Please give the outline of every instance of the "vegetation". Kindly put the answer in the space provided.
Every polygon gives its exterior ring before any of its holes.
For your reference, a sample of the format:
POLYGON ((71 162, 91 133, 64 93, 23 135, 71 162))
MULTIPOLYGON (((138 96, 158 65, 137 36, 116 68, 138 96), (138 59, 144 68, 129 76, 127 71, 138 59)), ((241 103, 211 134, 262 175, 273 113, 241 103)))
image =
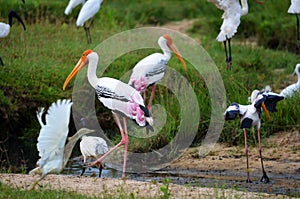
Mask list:
MULTIPOLYGON (((0 102, 0 130, 0 169, 7 171, 19 171, 32 167, 37 159, 36 142, 40 127, 36 119, 35 112, 39 106, 48 106, 59 98, 67 98, 72 96, 72 90, 70 84, 67 91, 62 91, 62 84, 83 51, 89 48, 93 49, 96 45, 116 33, 133 28, 154 25, 162 25, 171 21, 186 19, 196 19, 188 34, 199 41, 215 62, 222 76, 226 90, 227 105, 235 101, 245 105, 253 89, 263 89, 268 83, 276 93, 295 80, 290 76, 299 58, 296 46, 295 17, 286 13, 290 1, 278 1, 272 0, 266 1, 264 5, 259 5, 249 1, 249 14, 243 17, 237 34, 232 41, 233 65, 231 70, 226 70, 223 46, 215 40, 222 22, 221 18, 222 12, 212 4, 202 0, 185 3, 182 1, 160 0, 144 1, 122 0, 104 1, 100 12, 96 15, 91 32, 93 44, 87 45, 84 29, 75 27, 76 16, 80 8, 75 9, 70 17, 63 14, 67 1, 42 1, 34 0, 28 1, 24 4, 18 0, 11 0, 1 4, 0 11, 0 21, 7 21, 6 16, 9 9, 14 9, 24 17, 27 28, 26 32, 15 22, 9 36, 1 40, 1 56, 5 64, 0 71, 0 102)), ((166 88, 159 86, 154 103, 162 104, 167 111, 167 122, 160 134, 147 139, 130 138, 130 151, 145 152, 158 149, 173 141, 180 123, 178 102, 172 93, 166 88)), ((198 99, 201 116, 197 135, 194 140, 193 144, 198 145, 207 132, 211 113, 209 93, 202 78, 189 63, 185 74, 177 60, 172 58, 170 65, 185 76, 193 87, 198 99)), ((299 129, 300 121, 298 115, 300 111, 299 96, 278 103, 278 112, 273 114, 269 122, 263 116, 262 136, 265 137, 275 132, 295 129, 299 129)), ((158 51, 149 49, 131 52, 114 61, 104 75, 119 78, 133 67, 136 62, 150 53, 158 51)), ((117 128, 109 111, 96 101, 98 121, 109 138, 116 141, 120 139, 117 128)), ((226 122, 219 140, 231 144, 243 144, 242 132, 239 128, 239 121, 226 122)), ((256 142, 255 136, 250 136, 249 142, 256 142)), ((74 133, 75 129, 72 122, 70 133, 74 133)))

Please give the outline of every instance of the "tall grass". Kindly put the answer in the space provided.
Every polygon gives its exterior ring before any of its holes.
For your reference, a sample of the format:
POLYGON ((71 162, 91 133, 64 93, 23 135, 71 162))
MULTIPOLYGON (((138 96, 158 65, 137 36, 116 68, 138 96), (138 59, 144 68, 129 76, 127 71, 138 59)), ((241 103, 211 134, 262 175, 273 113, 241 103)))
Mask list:
MULTIPOLYGON (((2 48, 0 52, 5 64, 0 71, 1 83, 0 81, 1 140, 5 140, 0 147, 8 150, 8 156, 0 156, 3 161, 8 157, 14 159, 10 165, 25 159, 25 165, 31 167, 37 158, 35 145, 39 130, 39 126, 35 116, 36 109, 40 106, 48 106, 59 98, 71 97, 71 87, 66 91, 62 92, 62 84, 83 51, 90 48, 116 33, 132 28, 147 25, 160 25, 170 21, 197 17, 197 20, 189 31, 190 36, 199 39, 218 67, 223 79, 226 90, 227 104, 235 101, 247 105, 247 100, 253 89, 263 89, 268 83, 276 93, 290 83, 296 80, 289 76, 300 57, 285 43, 294 40, 294 21, 292 16, 285 13, 289 1, 268 1, 263 5, 259 5, 249 2, 250 9, 249 14, 243 17, 237 36, 232 40, 233 66, 232 70, 226 70, 223 45, 214 40, 218 33, 222 14, 214 5, 203 0, 193 1, 160 1, 156 0, 148 1, 104 1, 101 10, 95 17, 94 24, 91 30, 93 44, 87 45, 84 30, 74 26, 79 7, 69 16, 64 16, 63 12, 67 2, 61 1, 27 1, 25 5, 16 0, 1 2, 0 13, 0 20, 5 22, 8 9, 16 9, 24 18, 28 29, 24 32, 16 22, 13 26, 10 35, 6 38, 0 40, 2 48), (255 37, 258 45, 252 46, 247 44, 248 39, 255 37), (273 37, 277 40, 278 45, 266 45, 273 37), (278 23, 286 24, 277 28, 278 23), (18 145, 23 147, 18 151, 18 145), (24 155, 21 157, 21 149, 24 155)), ((178 102, 170 91, 162 86, 158 86, 154 102, 163 105, 167 111, 167 123, 157 136, 147 139, 130 138, 130 150, 137 152, 145 152, 158 149, 173 141, 180 121, 178 102)), ((272 120, 268 121, 263 116, 262 134, 267 136, 278 131, 299 129, 300 121, 298 114, 300 110, 299 96, 278 103, 278 112, 272 115, 272 120)), ((186 77, 196 93, 201 115, 198 132, 194 140, 194 145, 198 145, 206 134, 210 121, 211 108, 208 90, 203 79, 192 66, 188 65, 187 72, 182 74, 186 77)), ((140 59, 158 50, 142 50, 129 53, 114 61, 104 75, 116 78, 120 78, 137 63, 140 59)), ((98 120, 108 137, 116 142, 120 139, 117 128, 109 111, 97 101, 96 104, 98 120)), ((239 144, 243 143, 238 121, 226 122, 219 140, 232 144, 239 144)), ((170 65, 178 71, 182 72, 182 68, 176 59, 172 58, 170 65)), ((1 166, 5 166, 7 162, 1 161, 1 166)), ((70 133, 74 132, 73 126, 70 133)))

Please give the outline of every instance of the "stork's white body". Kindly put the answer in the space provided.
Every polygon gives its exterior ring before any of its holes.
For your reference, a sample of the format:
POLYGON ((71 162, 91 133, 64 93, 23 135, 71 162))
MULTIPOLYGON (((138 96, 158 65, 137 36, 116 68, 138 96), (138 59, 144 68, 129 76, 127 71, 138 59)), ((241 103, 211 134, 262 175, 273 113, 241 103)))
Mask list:
POLYGON ((297 64, 295 68, 295 69, 294 73, 296 74, 298 78, 297 82, 291 85, 290 85, 284 89, 282 90, 280 94, 286 98, 291 97, 295 94, 294 93, 300 90, 300 71, 299 73, 300 68, 300 64, 297 64))
POLYGON ((102 1, 103 0, 89 0, 85 2, 79 13, 76 23, 77 26, 83 26, 85 22, 93 17, 99 11, 102 1))
POLYGON ((129 81, 128 84, 133 86, 134 88, 140 92, 145 91, 147 87, 158 82, 159 81, 163 78, 167 67, 168 61, 170 60, 171 56, 171 49, 167 46, 167 41, 164 37, 160 37, 158 41, 159 46, 163 50, 163 54, 161 53, 155 53, 148 56, 139 61, 134 67, 129 81))
POLYGON ((241 16, 246 15, 248 12, 248 5, 247 0, 241 0, 241 4, 240 5, 239 0, 208 0, 208 1, 213 3, 220 9, 224 11, 223 16, 222 14, 223 22, 220 29, 221 30, 218 36, 217 37, 217 41, 222 42, 233 37, 237 31, 237 29, 240 23, 240 20, 241 16))
POLYGON ((67 16, 68 15, 72 12, 73 8, 74 8, 81 4, 83 5, 86 1, 87 0, 70 0, 64 12, 67 16))
POLYGON ((7 37, 10 32, 10 25, 2 22, 0 22, 0 38, 2 38, 7 37))
POLYGON ((288 10, 288 14, 289 13, 293 14, 300 13, 300 1, 298 0, 291 0, 291 4, 288 10))

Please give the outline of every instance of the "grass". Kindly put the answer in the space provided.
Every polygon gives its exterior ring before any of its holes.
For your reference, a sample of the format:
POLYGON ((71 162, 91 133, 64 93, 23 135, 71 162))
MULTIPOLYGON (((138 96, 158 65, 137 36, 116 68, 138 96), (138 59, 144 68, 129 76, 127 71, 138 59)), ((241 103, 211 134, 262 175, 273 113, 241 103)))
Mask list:
MULTIPOLYGON (((221 22, 221 12, 212 4, 200 0, 187 3, 180 1, 164 1, 152 0, 151 2, 121 1, 104 1, 101 10, 96 16, 91 30, 93 44, 88 45, 82 28, 75 28, 76 13, 80 10, 76 8, 71 16, 62 15, 67 2, 59 1, 27 1, 25 5, 16 0, 12 0, 1 5, 0 20, 5 22, 7 10, 14 8, 24 17, 27 28, 25 32, 15 23, 9 36, 0 40, 2 47, 0 53, 5 65, 0 71, 1 131, 1 140, 9 139, 0 145, 3 149, 17 148, 20 144, 24 155, 20 156, 20 151, 8 150, 8 156, 0 156, 2 160, 0 167, 7 166, 7 157, 13 158, 9 165, 14 165, 22 159, 24 164, 30 167, 37 160, 37 155, 35 143, 39 132, 39 126, 35 116, 35 112, 39 106, 48 106, 59 98, 68 98, 72 96, 72 81, 67 90, 62 92, 62 84, 83 51, 93 47, 116 33, 136 27, 165 24, 170 21, 179 20, 187 18, 198 18, 189 31, 189 35, 200 40, 202 45, 215 62, 222 76, 226 90, 227 105, 235 101, 245 105, 253 89, 263 89, 268 83, 276 93, 295 80, 289 76, 299 59, 299 55, 294 52, 294 31, 294 21, 291 16, 286 14, 288 1, 268 1, 262 6, 249 2, 250 10, 248 15, 242 18, 242 22, 237 35, 232 41, 233 65, 232 70, 226 70, 224 52, 222 44, 215 41, 221 22), (246 45, 246 39, 255 37, 259 46, 246 45), (286 25, 278 27, 278 23, 286 25)), ((167 111, 167 123, 159 134, 148 139, 130 138, 130 150, 137 152, 146 152, 158 149, 173 141, 180 124, 179 103, 172 92, 160 85, 157 90, 154 102, 162 105, 167 111)), ((211 109, 208 90, 203 79, 189 63, 185 74, 177 60, 172 58, 170 65, 186 77, 196 94, 199 105, 200 115, 199 128, 193 144, 198 146, 206 133, 210 122, 211 109)), ((272 120, 268 121, 263 116, 262 136, 265 137, 276 132, 299 129, 300 121, 298 114, 300 110, 298 96, 291 99, 283 101, 278 104, 278 112, 272 115, 272 120)), ((126 72, 133 67, 138 60, 158 50, 146 49, 131 52, 114 61, 104 73, 105 76, 120 78, 126 72)), ((107 135, 114 143, 121 138, 109 111, 96 102, 98 120, 107 135)), ((219 140, 231 144, 242 144, 243 140, 239 126, 238 121, 226 122, 219 140)), ((255 138, 250 137, 249 142, 256 143, 255 138)), ((76 129, 72 125, 71 134, 76 129)))

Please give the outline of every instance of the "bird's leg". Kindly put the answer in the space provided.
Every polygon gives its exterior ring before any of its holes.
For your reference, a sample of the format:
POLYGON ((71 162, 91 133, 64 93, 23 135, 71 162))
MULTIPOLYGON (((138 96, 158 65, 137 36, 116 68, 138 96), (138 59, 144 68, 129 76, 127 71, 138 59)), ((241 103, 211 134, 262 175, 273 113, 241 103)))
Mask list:
POLYGON ((83 27, 86 33, 87 41, 88 44, 91 44, 92 42, 90 34, 90 26, 86 26, 85 23, 83 27))
POLYGON ((300 48, 300 42, 299 29, 299 18, 297 13, 296 13, 297 27, 297 36, 298 48, 300 48))
POLYGON ((46 176, 47 175, 42 175, 41 178, 40 178, 33 183, 28 189, 29 191, 33 190, 38 183, 39 182, 45 178, 46 176))
POLYGON ((146 90, 142 91, 143 93, 144 104, 145 102, 146 104, 146 90))
POLYGON ((261 182, 266 183, 270 182, 270 181, 266 173, 264 168, 263 161, 261 146, 260 139, 260 129, 258 129, 258 139, 259 149, 259 153, 261 160, 262 169, 263 175, 261 179, 261 182))
POLYGON ((99 178, 101 178, 101 176, 103 168, 102 163, 100 163, 99 168, 99 178))
POLYGON ((85 166, 82 167, 82 171, 80 175, 81 176, 83 176, 84 173, 86 168, 85 167, 85 166))
POLYGON ((231 69, 232 63, 231 49, 231 44, 230 43, 231 39, 228 39, 228 44, 229 52, 229 56, 228 61, 230 69, 231 69))
POLYGON ((0 65, 4 66, 4 64, 2 58, 0 56, 0 65))
POLYGON ((129 142, 128 135, 126 122, 126 118, 124 117, 123 116, 123 121, 125 133, 125 137, 124 150, 124 158, 123 165, 122 174, 122 178, 125 178, 126 166, 127 156, 128 144, 129 142))
POLYGON ((248 151, 247 138, 247 133, 245 128, 243 129, 244 133, 245 148, 246 159, 247 169, 247 178, 246 182, 249 183, 253 182, 250 180, 249 169, 248 155, 248 151))
POLYGON ((228 40, 226 40, 223 42, 225 51, 226 59, 226 69, 228 69, 229 64, 229 60, 228 55, 226 41, 228 40))
POLYGON ((119 128, 121 136, 122 136, 122 140, 116 145, 113 147, 106 153, 98 159, 90 164, 89 166, 93 166, 98 164, 102 162, 105 158, 119 147, 124 144, 125 144, 125 137, 123 129, 120 122, 119 116, 115 113, 113 113, 114 116, 117 124, 119 128))
POLYGON ((149 102, 147 107, 150 112, 153 110, 151 110, 152 108, 152 103, 154 96, 156 88, 156 84, 155 83, 152 87, 151 96, 150 94, 149 102))

